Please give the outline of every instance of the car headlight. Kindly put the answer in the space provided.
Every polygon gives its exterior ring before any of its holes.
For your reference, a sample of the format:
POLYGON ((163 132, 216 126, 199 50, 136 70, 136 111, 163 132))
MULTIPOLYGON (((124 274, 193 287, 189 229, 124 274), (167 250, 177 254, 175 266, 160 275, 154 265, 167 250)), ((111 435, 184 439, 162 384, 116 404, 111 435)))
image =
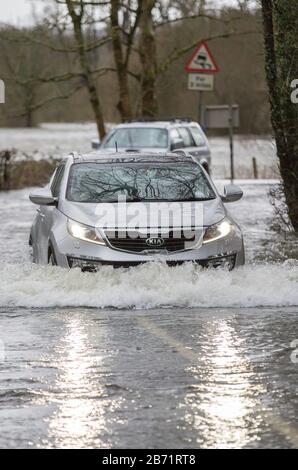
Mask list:
POLYGON ((234 226, 226 217, 224 220, 207 228, 203 238, 203 244, 209 243, 225 237, 229 235, 230 233, 234 231, 234 226))
POLYGON ((95 227, 93 227, 79 223, 75 221, 68 219, 67 224, 67 228, 70 235, 75 238, 86 241, 102 245, 103 245, 107 244, 105 242, 98 232, 95 227))

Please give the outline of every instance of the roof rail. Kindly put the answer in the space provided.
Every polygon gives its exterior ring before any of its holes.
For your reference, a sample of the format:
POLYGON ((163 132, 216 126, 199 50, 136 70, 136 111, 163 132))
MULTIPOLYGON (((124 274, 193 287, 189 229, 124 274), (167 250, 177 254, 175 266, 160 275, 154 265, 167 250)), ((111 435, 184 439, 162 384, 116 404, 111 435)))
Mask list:
POLYGON ((77 151, 73 151, 68 154, 74 158, 74 160, 79 159, 79 155, 80 156, 78 152, 77 151))
POLYGON ((129 120, 124 121, 127 123, 146 122, 192 122, 193 120, 189 117, 165 117, 161 118, 157 117, 156 118, 152 117, 139 117, 141 118, 136 118, 129 120))

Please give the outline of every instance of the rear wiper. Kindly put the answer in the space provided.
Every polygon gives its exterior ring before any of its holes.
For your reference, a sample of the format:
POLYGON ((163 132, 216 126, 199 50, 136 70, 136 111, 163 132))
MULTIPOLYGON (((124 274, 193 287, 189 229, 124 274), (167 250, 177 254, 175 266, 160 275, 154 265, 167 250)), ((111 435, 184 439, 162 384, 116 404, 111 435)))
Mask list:
POLYGON ((185 200, 188 201, 206 201, 213 200, 216 198, 214 197, 211 197, 207 198, 192 198, 185 200))

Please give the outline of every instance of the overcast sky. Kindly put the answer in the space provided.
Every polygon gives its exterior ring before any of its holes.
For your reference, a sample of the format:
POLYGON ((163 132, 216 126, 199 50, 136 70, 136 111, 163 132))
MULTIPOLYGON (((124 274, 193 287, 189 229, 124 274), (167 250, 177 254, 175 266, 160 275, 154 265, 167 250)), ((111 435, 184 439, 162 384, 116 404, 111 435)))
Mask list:
MULTIPOLYGON (((37 12, 41 12, 47 0, 0 0, 0 22, 5 23, 12 23, 16 25, 28 25, 33 23, 32 10, 32 6, 34 6, 37 12)), ((217 0, 219 5, 228 4, 235 4, 237 0, 220 0, 220 2, 217 0)))
POLYGON ((0 0, 0 22, 5 23, 10 23, 23 25, 25 24, 29 24, 33 22, 32 15, 32 6, 34 5, 37 11, 41 10, 44 3, 42 0, 0 0))

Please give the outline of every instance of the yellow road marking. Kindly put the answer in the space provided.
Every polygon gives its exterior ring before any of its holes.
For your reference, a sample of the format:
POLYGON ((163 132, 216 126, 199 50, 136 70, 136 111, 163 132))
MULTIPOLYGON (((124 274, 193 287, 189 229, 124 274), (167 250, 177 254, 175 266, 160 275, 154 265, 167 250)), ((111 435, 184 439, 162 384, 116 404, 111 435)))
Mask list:
MULTIPOLYGON (((175 349, 182 356, 186 359, 192 362, 197 360, 197 354, 191 350, 186 348, 181 342, 171 336, 163 329, 157 326, 151 321, 145 318, 138 318, 137 320, 140 325, 148 331, 158 338, 162 340, 171 347, 175 349)), ((273 429, 280 434, 284 435, 294 448, 298 448, 298 429, 290 425, 285 421, 281 418, 273 414, 269 408, 265 408, 265 415, 264 417, 269 425, 273 429)))
POLYGON ((152 322, 144 318, 140 318, 136 321, 141 325, 147 330, 151 332, 155 336, 163 340, 167 344, 179 352, 181 356, 185 357, 188 360, 192 361, 197 360, 197 355, 193 351, 188 349, 180 342, 171 336, 164 330, 157 326, 152 322))

